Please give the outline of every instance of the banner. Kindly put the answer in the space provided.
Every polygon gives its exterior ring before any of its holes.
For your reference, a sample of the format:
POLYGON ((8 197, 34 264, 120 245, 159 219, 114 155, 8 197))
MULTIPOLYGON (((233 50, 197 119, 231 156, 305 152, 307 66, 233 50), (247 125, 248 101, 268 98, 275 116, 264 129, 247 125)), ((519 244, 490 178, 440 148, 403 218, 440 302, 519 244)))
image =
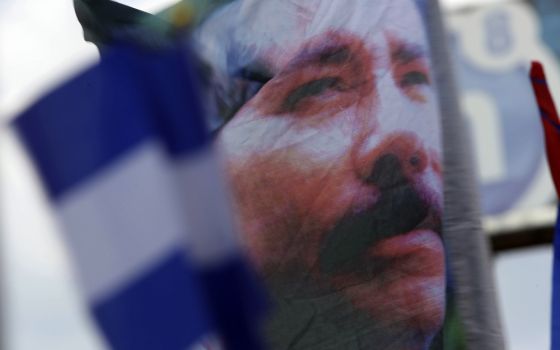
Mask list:
POLYGON ((354 0, 329 2, 313 1, 236 1, 214 13, 194 32, 195 49, 208 68, 210 81, 223 123, 216 140, 224 152, 246 246, 255 265, 267 282, 275 304, 275 313, 268 324, 268 338, 272 349, 360 349, 371 348, 429 349, 441 331, 445 315, 446 285, 445 253, 441 236, 443 200, 441 124, 429 45, 419 4, 410 0, 369 2, 354 0))

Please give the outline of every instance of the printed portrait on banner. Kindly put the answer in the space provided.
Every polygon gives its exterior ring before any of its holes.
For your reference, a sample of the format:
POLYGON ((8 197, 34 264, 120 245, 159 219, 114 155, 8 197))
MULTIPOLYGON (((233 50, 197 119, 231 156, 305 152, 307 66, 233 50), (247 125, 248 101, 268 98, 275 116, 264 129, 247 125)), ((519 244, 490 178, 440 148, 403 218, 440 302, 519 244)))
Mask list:
POLYGON ((223 153, 244 244, 250 258, 268 286, 272 302, 272 312, 267 325, 267 338, 272 349, 434 349, 445 319, 446 287, 445 251, 441 236, 443 203, 442 154, 440 119, 434 75, 421 5, 414 0, 292 0, 237 0, 217 8, 194 31, 194 48, 205 67, 219 125, 215 131, 216 143, 223 153))

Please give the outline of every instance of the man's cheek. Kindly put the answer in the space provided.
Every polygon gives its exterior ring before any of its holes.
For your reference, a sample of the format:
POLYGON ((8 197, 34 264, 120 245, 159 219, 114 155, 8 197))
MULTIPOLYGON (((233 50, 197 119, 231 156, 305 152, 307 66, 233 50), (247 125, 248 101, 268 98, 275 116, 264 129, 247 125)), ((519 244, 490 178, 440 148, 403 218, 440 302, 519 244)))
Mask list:
POLYGON ((291 188, 287 174, 282 174, 280 168, 271 163, 264 161, 259 156, 252 159, 240 162, 230 159, 227 167, 230 183, 236 204, 236 210, 245 244, 258 269, 262 271, 268 266, 277 265, 285 258, 285 253, 289 251, 291 242, 290 233, 295 233, 300 225, 294 203, 291 199, 291 188))
POLYGON ((306 265, 313 264, 320 242, 320 235, 328 227, 333 224, 337 217, 349 207, 356 194, 345 188, 349 183, 350 169, 341 164, 320 166, 303 155, 298 160, 297 153, 292 150, 288 152, 277 151, 255 156, 251 159, 240 162, 230 159, 229 171, 245 236, 252 253, 259 259, 274 260, 281 257, 286 261, 286 254, 301 262, 307 261, 306 265), (303 240, 296 236, 305 236, 303 240))
POLYGON ((351 148, 353 132, 345 125, 339 125, 335 123, 326 123, 320 127, 310 127, 305 124, 309 122, 288 116, 262 116, 246 115, 240 118, 236 118, 222 130, 218 141, 227 158, 233 162, 241 163, 248 159, 256 157, 266 158, 262 161, 273 164, 290 166, 300 172, 304 173, 313 171, 315 176, 319 170, 331 169, 339 165, 348 154, 351 148))
POLYGON ((287 135, 292 135, 293 123, 287 118, 283 118, 263 115, 259 114, 256 110, 250 107, 243 107, 224 127, 219 134, 218 141, 224 151, 228 157, 234 157, 238 159, 248 158, 254 155, 272 151, 276 148, 282 146, 281 140, 287 135))

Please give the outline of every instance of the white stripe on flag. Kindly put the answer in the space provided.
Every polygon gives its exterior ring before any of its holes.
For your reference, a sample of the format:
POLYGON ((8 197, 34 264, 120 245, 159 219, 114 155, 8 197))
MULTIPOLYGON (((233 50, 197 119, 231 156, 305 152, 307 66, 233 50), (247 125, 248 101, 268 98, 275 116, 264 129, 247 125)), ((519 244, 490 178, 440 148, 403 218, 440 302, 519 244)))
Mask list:
POLYGON ((155 142, 147 142, 119 160, 67 195, 57 204, 58 210, 72 254, 78 263, 78 268, 86 296, 91 301, 101 300, 106 296, 126 285, 172 250, 183 244, 185 227, 173 189, 173 179, 169 163, 160 147, 155 142))
POLYGON ((223 262, 229 257, 239 254, 239 247, 231 207, 231 203, 223 176, 223 172, 213 149, 209 147, 189 156, 178 163, 178 179, 180 183, 180 187, 184 192, 183 198, 187 224, 189 228, 188 237, 189 254, 200 266, 209 268, 223 262))
POLYGON ((223 350, 224 348, 221 341, 220 340, 215 334, 211 334, 206 336, 200 341, 192 346, 191 346, 184 350, 223 350))

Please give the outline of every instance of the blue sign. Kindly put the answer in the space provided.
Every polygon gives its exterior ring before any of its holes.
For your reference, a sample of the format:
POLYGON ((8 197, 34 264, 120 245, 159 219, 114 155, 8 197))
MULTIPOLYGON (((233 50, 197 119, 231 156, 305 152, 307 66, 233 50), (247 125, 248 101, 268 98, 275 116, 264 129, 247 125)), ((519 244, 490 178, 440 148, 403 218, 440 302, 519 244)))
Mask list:
POLYGON ((548 179, 542 170, 546 163, 543 142, 542 128, 539 123, 539 114, 526 69, 532 57, 524 57, 524 52, 532 55, 531 46, 538 46, 538 37, 535 30, 535 43, 526 43, 528 36, 518 34, 516 27, 529 28, 526 24, 532 21, 530 8, 523 5, 511 5, 478 10, 474 13, 458 14, 450 39, 457 76, 459 82, 464 113, 471 133, 477 159, 482 198, 483 212, 488 215, 501 214, 513 209, 542 205, 553 199, 553 191, 548 179), (549 196, 541 189, 550 187, 549 196), (536 189, 542 193, 528 193, 536 189))

